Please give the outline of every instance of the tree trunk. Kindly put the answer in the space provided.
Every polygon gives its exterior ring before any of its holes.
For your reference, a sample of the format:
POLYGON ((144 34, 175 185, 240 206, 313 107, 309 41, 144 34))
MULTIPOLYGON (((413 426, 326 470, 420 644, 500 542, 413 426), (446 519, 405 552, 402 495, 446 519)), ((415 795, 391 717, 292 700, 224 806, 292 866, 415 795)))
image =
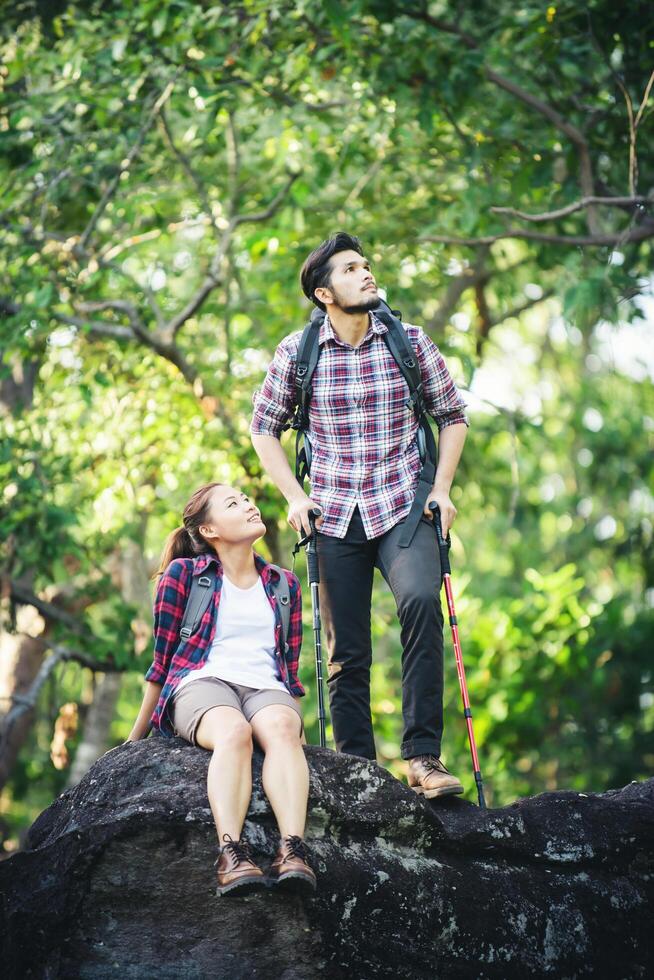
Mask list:
POLYGON ((108 748, 109 732, 122 684, 122 673, 111 673, 99 675, 94 690, 93 699, 85 715, 82 739, 76 751, 67 782, 67 788, 76 785, 91 766, 108 748))
MULTIPOLYGON (((68 787, 76 785, 94 762, 108 750, 110 741, 110 730, 122 683, 122 674, 104 674, 94 689, 93 699, 85 714, 81 737, 70 772, 68 787)), ((113 581, 125 601, 138 607, 138 618, 131 625, 137 643, 143 633, 142 626, 143 619, 151 620, 151 599, 148 581, 148 573, 142 546, 145 534, 145 521, 137 533, 141 541, 129 540, 122 550, 114 556, 110 569, 113 581)))
MULTIPOLYGON (((27 691, 36 677, 43 660, 44 648, 40 638, 45 630, 45 623, 34 607, 20 607, 16 616, 17 632, 8 632, 4 626, 8 612, 7 608, 0 609, 0 789, 6 784, 21 747, 25 740, 33 722, 34 714, 32 710, 27 711, 18 719, 9 732, 5 733, 5 720, 13 704, 13 699, 27 691)), ((0 415, 18 415, 32 406, 34 387, 41 361, 40 356, 22 360, 17 357, 10 362, 8 374, 0 380, 0 415)), ((23 580, 26 587, 31 588, 33 577, 32 573, 23 580)), ((3 569, 10 576, 11 567, 3 569)), ((10 308, 5 305, 5 312, 12 312, 10 308)))
POLYGON ((5 720, 15 699, 29 690, 42 664, 44 648, 41 636, 45 624, 34 607, 23 607, 18 611, 17 622, 19 633, 10 633, 4 630, 0 630, 0 790, 5 785, 9 778, 19 752, 29 732, 34 720, 34 710, 27 710, 15 721, 9 732, 5 732, 5 720))

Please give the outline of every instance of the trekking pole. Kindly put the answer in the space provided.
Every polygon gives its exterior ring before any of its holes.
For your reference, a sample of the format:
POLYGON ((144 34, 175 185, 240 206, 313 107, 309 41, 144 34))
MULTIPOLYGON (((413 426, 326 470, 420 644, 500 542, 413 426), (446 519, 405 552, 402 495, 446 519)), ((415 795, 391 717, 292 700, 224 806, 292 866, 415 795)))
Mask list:
POLYGON ((318 715, 321 747, 326 747, 325 721, 326 722, 322 672, 321 635, 321 625, 319 603, 319 570, 317 550, 317 533, 315 525, 315 519, 321 516, 321 511, 317 508, 309 511, 310 534, 300 539, 295 546, 293 553, 293 564, 297 553, 302 546, 306 545, 308 576, 311 592, 313 621, 318 709, 318 715))
POLYGON ((308 512, 311 531, 306 547, 308 574, 312 601, 313 623, 316 669, 316 677, 318 704, 318 715, 321 747, 326 747, 324 693, 323 688, 321 642, 321 625, 319 603, 319 570, 317 548, 317 533, 314 520, 321 515, 321 510, 313 509, 308 512))
POLYGON ((440 511, 437 503, 431 502, 428 507, 432 512, 437 535, 443 581, 445 590, 459 682, 463 704, 473 765, 474 775, 478 795, 479 807, 485 809, 486 805, 484 796, 482 776, 479 763, 472 722, 472 713, 469 700, 455 610, 451 582, 451 570, 448 552, 451 546, 451 539, 448 531, 447 539, 443 539, 440 511))

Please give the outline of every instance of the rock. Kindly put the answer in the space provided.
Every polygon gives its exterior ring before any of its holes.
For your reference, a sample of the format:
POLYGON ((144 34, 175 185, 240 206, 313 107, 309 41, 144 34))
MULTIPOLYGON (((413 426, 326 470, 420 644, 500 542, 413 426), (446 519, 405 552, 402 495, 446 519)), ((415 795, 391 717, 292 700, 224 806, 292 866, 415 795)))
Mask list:
MULTIPOLYGON (((374 763, 311 746, 306 748, 312 776, 307 838, 320 884, 316 898, 307 902, 270 891, 240 899, 215 898, 216 833, 205 793, 209 753, 176 739, 153 738, 113 749, 99 760, 78 785, 58 798, 31 826, 25 849, 0 864, 2 903, 1 960, 5 977, 195 980, 202 978, 309 980, 316 978, 441 978, 606 977, 632 979, 654 975, 653 928, 654 779, 600 794, 549 793, 485 812, 462 800, 426 801, 374 763)), ((261 757, 255 753, 253 798, 244 831, 262 865, 271 859, 278 841, 274 818, 260 787, 261 757)))

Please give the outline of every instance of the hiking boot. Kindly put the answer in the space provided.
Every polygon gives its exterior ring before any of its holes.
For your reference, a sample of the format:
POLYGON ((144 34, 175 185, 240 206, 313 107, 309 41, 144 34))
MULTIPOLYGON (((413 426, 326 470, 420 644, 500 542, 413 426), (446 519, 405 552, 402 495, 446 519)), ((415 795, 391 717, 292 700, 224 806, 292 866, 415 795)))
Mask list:
POLYGON ((294 835, 290 835, 283 838, 269 871, 269 881, 274 887, 299 894, 309 895, 314 893, 316 889, 316 877, 307 860, 308 854, 307 846, 301 837, 294 835))
POLYGON ((438 757, 434 755, 419 755, 409 760, 408 784, 418 795, 423 795, 427 798, 431 798, 462 793, 464 788, 457 778, 450 774, 438 757))
POLYGON ((243 840, 235 841, 227 834, 223 834, 223 840, 227 842, 222 846, 220 854, 216 862, 218 885, 216 891, 216 896, 221 896, 231 893, 241 896, 266 886, 266 879, 264 873, 254 862, 249 843, 243 840))

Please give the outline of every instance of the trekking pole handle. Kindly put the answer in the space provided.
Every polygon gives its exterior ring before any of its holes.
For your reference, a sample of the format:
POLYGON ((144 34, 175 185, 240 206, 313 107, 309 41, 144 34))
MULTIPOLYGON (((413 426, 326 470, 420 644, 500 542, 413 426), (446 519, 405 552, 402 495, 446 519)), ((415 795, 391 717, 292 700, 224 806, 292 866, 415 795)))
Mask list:
POLYGON ((447 538, 443 538, 440 509, 436 501, 431 501, 428 506, 433 514, 433 519, 437 537, 441 563, 441 571, 443 575, 452 573, 449 558, 449 550, 451 546, 451 538, 448 531, 447 538))
POLYGON ((308 545, 312 536, 316 534, 315 522, 315 518, 320 517, 322 512, 319 509, 315 508, 309 512, 309 518, 310 530, 308 534, 303 534, 303 528, 300 532, 300 537, 294 551, 294 556, 300 548, 308 545))
POLYGON ((310 536, 308 536, 306 548, 309 579, 309 583, 319 583, 319 575, 317 549, 317 533, 315 525, 315 520, 323 514, 321 510, 317 508, 310 509, 308 516, 311 530, 310 536))

